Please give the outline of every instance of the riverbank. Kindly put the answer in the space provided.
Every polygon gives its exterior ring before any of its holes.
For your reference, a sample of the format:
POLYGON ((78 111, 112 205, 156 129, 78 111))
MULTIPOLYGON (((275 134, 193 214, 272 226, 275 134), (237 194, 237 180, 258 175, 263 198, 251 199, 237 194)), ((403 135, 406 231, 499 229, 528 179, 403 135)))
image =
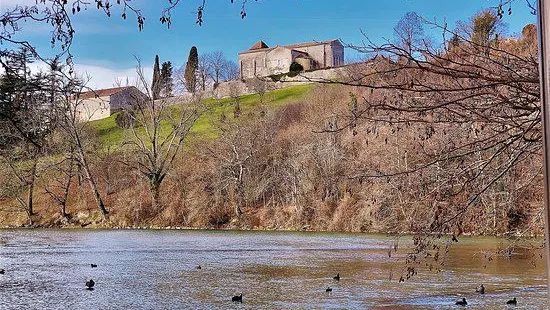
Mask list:
MULTIPOLYGON (((145 157, 135 153, 122 151, 129 132, 117 126, 114 116, 91 124, 86 142, 90 168, 103 203, 110 214, 104 220, 83 170, 54 156, 44 158, 36 167, 37 176, 33 189, 33 216, 27 216, 29 185, 21 181, 6 163, 0 163, 0 226, 21 227, 29 224, 35 227, 85 227, 90 228, 183 227, 193 229, 282 230, 335 231, 376 233, 397 232, 490 235, 543 235, 543 187, 523 184, 542 184, 542 174, 534 173, 542 159, 533 156, 519 162, 512 175, 500 179, 479 193, 470 179, 456 179, 456 175, 463 173, 460 160, 451 159, 427 166, 432 155, 438 157, 442 147, 455 143, 456 137, 464 136, 465 128, 452 125, 436 130, 424 124, 395 124, 363 120, 349 125, 350 107, 359 104, 359 98, 379 99, 384 96, 363 88, 328 85, 304 85, 266 93, 264 97, 250 95, 209 102, 212 108, 201 117, 182 151, 178 153, 158 189, 157 202, 146 172, 134 166, 145 157), (62 216, 62 204, 65 208, 70 218, 62 216), (329 126, 345 126, 334 132, 329 126)), ((25 163, 21 161, 20 173, 26 173, 25 163)))

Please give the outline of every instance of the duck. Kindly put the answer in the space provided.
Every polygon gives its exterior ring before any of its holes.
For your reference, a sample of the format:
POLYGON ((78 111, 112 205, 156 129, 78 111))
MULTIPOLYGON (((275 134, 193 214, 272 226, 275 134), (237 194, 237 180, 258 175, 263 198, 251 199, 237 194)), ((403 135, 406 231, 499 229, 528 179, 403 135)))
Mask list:
POLYGON ((202 269, 201 265, 197 265, 196 268, 197 269, 202 269))
POLYGON ((513 299, 509 300, 508 300, 506 304, 511 305, 516 305, 517 303, 517 301, 515 297, 513 299))
POLYGON ((455 303, 455 305, 466 306, 467 304, 467 302, 465 298, 460 299, 462 300, 457 300, 455 303))
POLYGON ((331 287, 327 287, 326 290, 326 292, 332 292, 332 288, 331 287))
POLYGON ((233 296, 232 298, 232 302, 241 302, 242 304, 242 293, 239 295, 233 296))
POLYGON ((97 264, 93 264, 92 262, 91 267, 92 268, 96 268, 99 266, 97 264))
POLYGON ((86 281, 86 286, 88 290, 93 290, 94 284, 95 286, 95 283, 93 279, 88 279, 90 280, 86 281))
POLYGON ((333 277, 334 280, 339 281, 340 281, 340 275, 338 272, 337 275, 333 277))
POLYGON ((476 293, 483 294, 485 293, 485 289, 483 284, 482 284, 476 288, 476 293))

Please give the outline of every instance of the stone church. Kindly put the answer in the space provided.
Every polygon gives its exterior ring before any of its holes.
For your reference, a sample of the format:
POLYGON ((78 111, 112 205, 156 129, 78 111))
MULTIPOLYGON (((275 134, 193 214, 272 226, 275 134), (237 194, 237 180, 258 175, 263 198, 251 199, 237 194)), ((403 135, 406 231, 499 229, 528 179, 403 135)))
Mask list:
POLYGON ((305 70, 312 70, 340 66, 344 64, 344 48, 339 40, 330 40, 326 41, 302 43, 283 46, 268 47, 262 40, 253 45, 249 50, 242 52, 238 55, 240 74, 241 79, 248 79, 257 76, 261 77, 276 74, 288 72, 292 62, 296 62, 301 64, 305 70))

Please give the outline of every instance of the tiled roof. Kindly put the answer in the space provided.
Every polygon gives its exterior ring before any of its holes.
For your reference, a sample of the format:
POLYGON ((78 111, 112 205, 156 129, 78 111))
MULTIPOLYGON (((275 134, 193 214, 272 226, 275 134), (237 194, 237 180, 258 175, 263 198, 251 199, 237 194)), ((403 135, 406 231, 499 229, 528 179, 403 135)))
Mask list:
POLYGON ((86 92, 80 93, 79 98, 82 99, 97 98, 101 97, 110 96, 119 92, 126 89, 133 87, 134 86, 123 86, 125 87, 120 87, 104 89, 94 90, 86 92))
POLYGON ((269 48, 267 44, 260 40, 261 41, 259 41, 252 46, 249 50, 256 50, 260 49, 269 48))
MULTIPOLYGON (((335 40, 330 40, 315 42, 310 42, 294 44, 283 46, 283 47, 291 49, 305 47, 318 45, 329 44, 335 41, 339 42, 338 40, 334 39, 335 40)), ((250 53, 262 50, 263 51, 268 51, 273 49, 277 47, 275 47, 269 48, 263 41, 259 41, 250 48, 249 50, 239 53, 240 54, 250 53), (261 46, 266 46, 264 47, 259 47, 261 46)))
POLYGON ((294 44, 285 46, 285 47, 292 48, 296 48, 303 47, 312 46, 316 45, 329 44, 334 41, 338 41, 336 40, 325 40, 327 41, 314 42, 310 42, 294 44))

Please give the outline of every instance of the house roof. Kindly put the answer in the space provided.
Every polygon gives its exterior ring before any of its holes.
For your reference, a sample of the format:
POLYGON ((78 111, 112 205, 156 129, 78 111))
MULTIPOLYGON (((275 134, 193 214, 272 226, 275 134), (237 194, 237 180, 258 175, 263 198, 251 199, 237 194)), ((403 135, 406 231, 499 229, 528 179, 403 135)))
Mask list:
POLYGON ((125 86, 123 87, 119 87, 103 89, 89 91, 80 93, 79 98, 82 99, 96 98, 110 96, 128 88, 132 88, 134 86, 125 86))
POLYGON ((329 44, 335 41, 339 42, 338 40, 334 39, 333 40, 329 40, 316 42, 314 41, 312 42, 300 43, 289 45, 288 45, 285 47, 291 48, 295 48, 311 46, 318 45, 329 44))
MULTIPOLYGON (((319 45, 330 44, 336 41, 337 42, 339 43, 339 40, 334 39, 332 40, 321 41, 315 42, 317 41, 310 42, 300 43, 282 46, 283 47, 291 49, 319 45)), ((261 51, 269 51, 279 46, 274 47, 270 48, 262 41, 260 41, 255 44, 248 50, 243 52, 238 53, 243 54, 256 52, 261 51)))
POLYGON ((269 48, 267 44, 260 40, 261 41, 259 41, 252 46, 249 50, 249 51, 254 50, 262 49, 267 48, 269 48))

